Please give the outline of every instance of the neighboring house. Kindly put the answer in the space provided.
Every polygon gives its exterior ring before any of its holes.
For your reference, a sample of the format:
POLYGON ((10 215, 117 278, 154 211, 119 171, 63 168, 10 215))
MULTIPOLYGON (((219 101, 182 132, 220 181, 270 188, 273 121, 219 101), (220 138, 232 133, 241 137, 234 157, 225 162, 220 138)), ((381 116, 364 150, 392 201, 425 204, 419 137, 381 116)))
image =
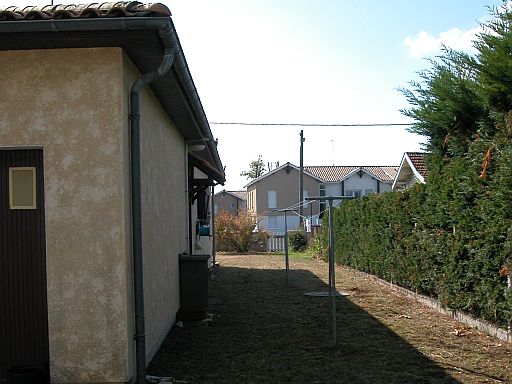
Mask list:
MULTIPOLYGON (((247 206, 248 212, 258 216, 260 220, 257 228, 276 234, 281 234, 285 231, 284 213, 276 210, 292 207, 296 209, 294 212, 287 212, 287 225, 289 229, 294 229, 298 227, 300 222, 298 212, 299 192, 299 178, 300 168, 290 163, 287 163, 253 180, 246 185, 247 191, 247 206)), ((319 193, 319 184, 323 181, 305 171, 303 178, 303 197, 313 196, 319 193)), ((308 204, 303 207, 303 216, 318 215, 318 204, 308 204)))
POLYGON ((375 193, 379 193, 391 191, 391 186, 397 171, 397 166, 306 166, 304 169, 322 180, 325 187, 325 196, 350 196, 359 197, 375 193))
MULTIPOLYGON (((298 205, 299 201, 299 178, 300 168, 292 164, 288 163, 252 181, 246 186, 247 190, 248 211, 260 217, 259 228, 275 234, 283 233, 285 229, 283 213, 275 210, 292 207, 293 211, 287 213, 287 225, 289 229, 294 229, 299 227, 298 205)), ((358 197, 367 195, 371 193, 379 193, 391 190, 391 185, 397 171, 397 167, 369 166, 305 166, 303 180, 304 185, 303 198, 318 196, 353 196, 358 197)), ((312 202, 304 201, 303 210, 304 221, 317 225, 327 207, 326 201, 316 201, 312 202)))
POLYGON ((238 215, 239 211, 247 211, 247 191, 229 191, 223 190, 214 194, 214 210, 215 214, 222 211, 228 212, 234 215, 238 215))
POLYGON ((425 179, 428 174, 425 159, 426 153, 418 152, 405 152, 403 156, 397 173, 393 183, 392 190, 403 190, 408 188, 417 183, 425 183, 425 179))
MULTIPOLYGON (((108 383, 142 382, 146 364, 156 352, 175 321, 180 305, 179 253, 194 252, 192 245, 197 219, 209 220, 208 195, 212 185, 225 182, 223 167, 167 7, 161 4, 144 5, 137 2, 113 3, 0 9, 0 63, 4 84, 0 89, 0 308, 0 381, 6 382, 8 369, 14 365, 41 362, 49 367, 52 383, 108 383)), ((210 237, 201 237, 202 253, 210 253, 210 237)))

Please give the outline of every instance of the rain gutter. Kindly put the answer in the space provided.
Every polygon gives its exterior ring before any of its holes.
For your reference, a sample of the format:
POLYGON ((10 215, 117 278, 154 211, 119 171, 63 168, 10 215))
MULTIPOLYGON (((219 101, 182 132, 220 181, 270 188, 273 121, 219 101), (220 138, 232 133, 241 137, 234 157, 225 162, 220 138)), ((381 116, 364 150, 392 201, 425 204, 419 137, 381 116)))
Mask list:
POLYGON ((158 30, 170 25, 170 21, 169 17, 152 17, 106 18, 86 18, 38 20, 28 20, 2 21, 0 24, 0 33, 38 32, 74 32, 100 30, 104 31, 127 30, 158 30))

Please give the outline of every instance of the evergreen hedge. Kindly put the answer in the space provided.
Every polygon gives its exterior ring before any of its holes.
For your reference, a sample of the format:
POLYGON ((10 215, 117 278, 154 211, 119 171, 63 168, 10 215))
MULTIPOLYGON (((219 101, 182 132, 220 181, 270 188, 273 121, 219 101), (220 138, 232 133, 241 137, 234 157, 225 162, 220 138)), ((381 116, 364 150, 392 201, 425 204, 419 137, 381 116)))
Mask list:
MULTIPOLYGON (((411 83, 413 90, 402 90, 412 107, 402 112, 416 121, 411 131, 424 135, 427 140, 429 174, 424 185, 419 184, 403 192, 391 192, 344 202, 334 213, 336 261, 375 275, 402 286, 439 299, 446 306, 466 312, 503 326, 509 325, 512 318, 512 292, 507 286, 507 276, 512 268, 510 257, 512 242, 512 63, 512 15, 504 8, 494 11, 495 19, 486 26, 487 30, 475 43, 477 54, 473 56, 464 53, 446 50, 442 56, 431 61, 432 69, 422 73, 422 83, 411 83)), ((324 243, 328 234, 324 230, 324 243)))

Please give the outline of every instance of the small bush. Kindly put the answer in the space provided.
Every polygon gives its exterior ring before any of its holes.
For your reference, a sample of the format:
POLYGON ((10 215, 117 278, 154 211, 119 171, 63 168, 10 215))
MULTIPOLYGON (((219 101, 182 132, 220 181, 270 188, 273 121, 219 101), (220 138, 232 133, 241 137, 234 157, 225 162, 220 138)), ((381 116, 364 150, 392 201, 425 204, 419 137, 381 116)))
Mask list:
POLYGON ((321 237, 320 234, 316 236, 310 241, 310 242, 306 250, 307 255, 311 257, 312 258, 321 259, 325 259, 326 256, 328 251, 324 245, 321 237))
POLYGON ((301 231, 296 231, 292 232, 289 232, 288 238, 289 246, 290 246, 292 251, 300 251, 304 250, 307 246, 307 241, 305 233, 301 231))
POLYGON ((215 218, 215 233, 218 249, 233 249, 235 252, 244 253, 248 252, 253 242, 261 241, 260 237, 265 235, 262 235, 255 236, 254 230, 258 222, 258 218, 246 212, 240 211, 237 216, 225 211, 220 211, 215 218))

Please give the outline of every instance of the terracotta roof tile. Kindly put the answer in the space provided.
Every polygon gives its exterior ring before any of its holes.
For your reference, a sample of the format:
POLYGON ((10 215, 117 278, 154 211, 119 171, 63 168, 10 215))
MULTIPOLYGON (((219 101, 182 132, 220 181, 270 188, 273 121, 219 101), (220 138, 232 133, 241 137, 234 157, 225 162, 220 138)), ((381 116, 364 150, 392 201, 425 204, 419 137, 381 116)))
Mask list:
POLYGON ((428 174, 428 170, 426 165, 425 160, 426 153, 420 152, 406 152, 407 155, 411 161, 413 165, 421 176, 426 177, 428 174))
POLYGON ((167 17, 171 16, 171 11, 162 3, 146 4, 136 1, 126 1, 124 2, 93 3, 74 5, 57 5, 35 6, 27 6, 23 7, 11 6, 4 8, 0 7, 0 21, 37 20, 60 19, 91 18, 141 17, 167 17))
POLYGON ((345 166, 305 166, 304 169, 308 172, 321 179, 327 182, 333 182, 338 181, 344 178, 359 167, 345 166))
POLYGON ((370 166, 366 167, 362 167, 364 169, 378 178, 383 181, 393 181, 396 175, 398 170, 398 166, 370 166))
POLYGON ((315 176, 327 182, 334 182, 341 181, 352 173, 356 172, 361 169, 382 181, 388 182, 392 182, 399 168, 395 166, 306 166, 304 169, 315 176))

